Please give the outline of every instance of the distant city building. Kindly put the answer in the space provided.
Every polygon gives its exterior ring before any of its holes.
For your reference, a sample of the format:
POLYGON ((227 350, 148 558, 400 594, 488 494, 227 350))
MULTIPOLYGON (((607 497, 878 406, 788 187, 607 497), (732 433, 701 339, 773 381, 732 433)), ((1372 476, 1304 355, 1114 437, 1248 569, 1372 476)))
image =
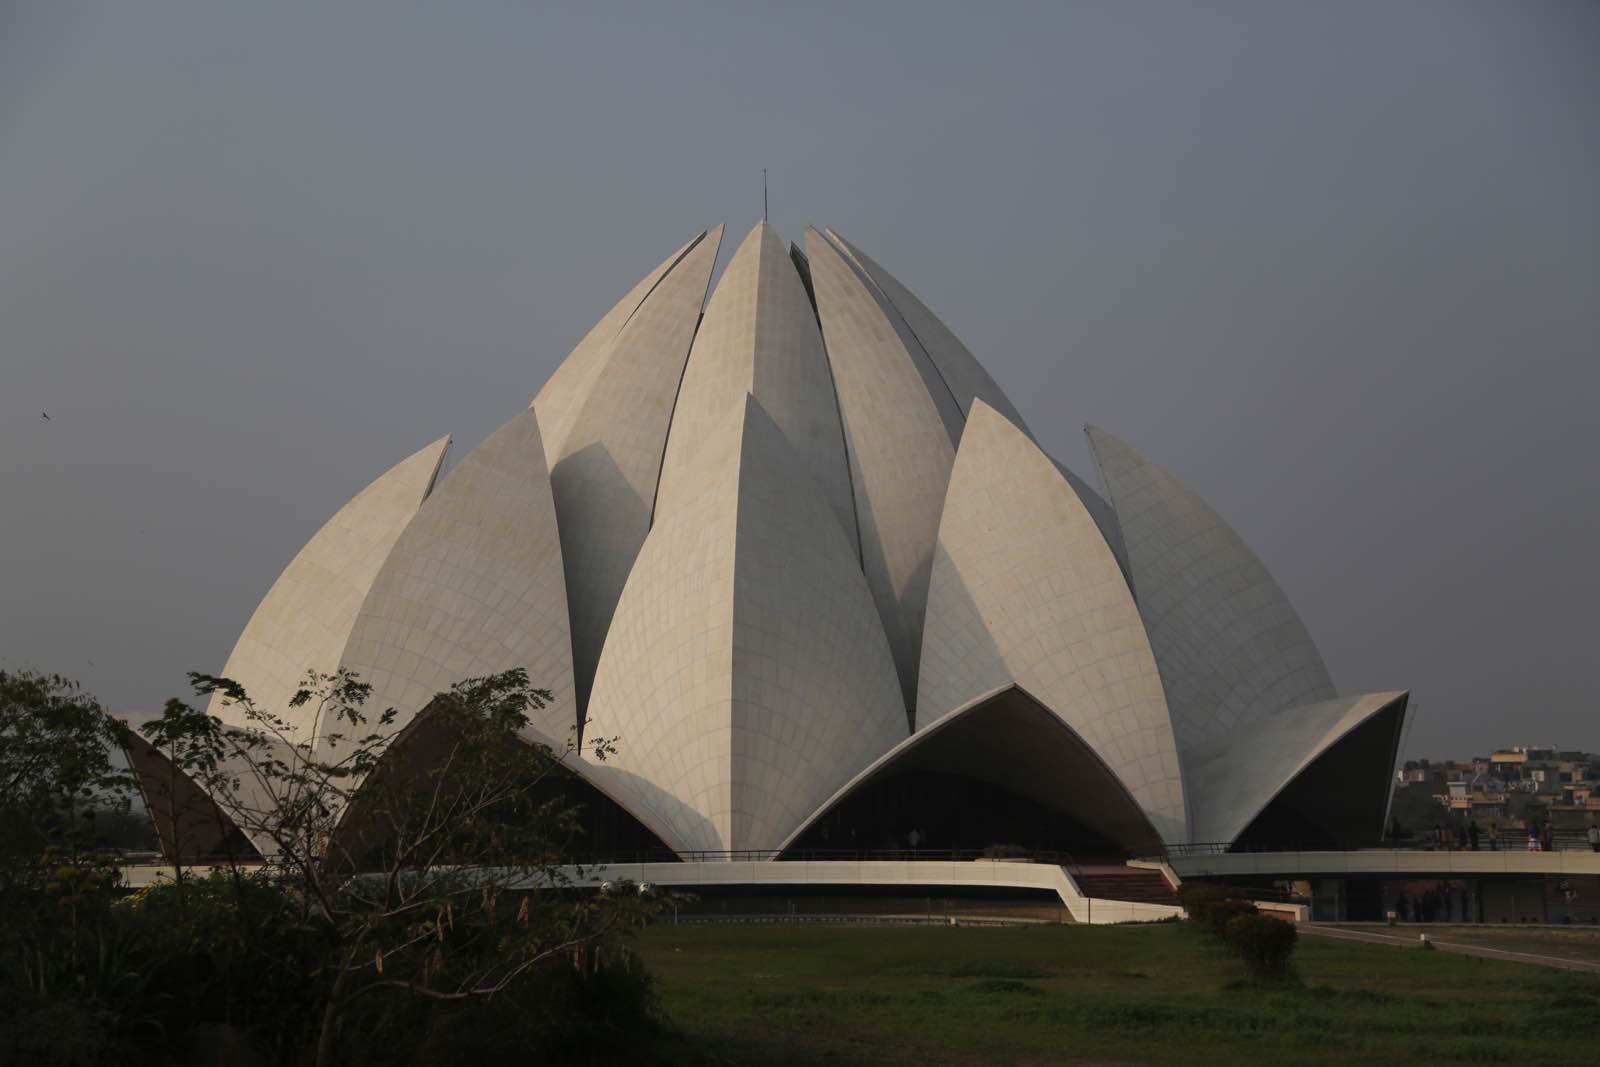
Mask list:
POLYGON ((1430 819, 1446 818, 1466 820, 1477 825, 1521 832, 1531 823, 1541 825, 1548 822, 1567 847, 1587 847, 1587 827, 1600 820, 1600 793, 1594 780, 1600 759, 1589 753, 1546 746, 1515 746, 1494 751, 1489 757, 1463 761, 1411 759, 1396 774, 1397 789, 1425 788, 1436 806, 1430 819))

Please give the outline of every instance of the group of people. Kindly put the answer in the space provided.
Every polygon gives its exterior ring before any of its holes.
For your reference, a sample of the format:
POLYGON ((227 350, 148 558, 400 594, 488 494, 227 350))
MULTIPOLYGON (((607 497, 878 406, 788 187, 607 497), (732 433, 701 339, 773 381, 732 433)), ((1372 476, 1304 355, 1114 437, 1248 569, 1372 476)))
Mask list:
POLYGON ((1449 921, 1451 917, 1451 899, 1448 885, 1441 883, 1438 887, 1428 889, 1413 898, 1404 893, 1399 894, 1396 903, 1397 918, 1402 922, 1416 922, 1449 921))
MULTIPOLYGON (((1463 828, 1457 829, 1448 824, 1436 824, 1427 839, 1434 850, 1464 850, 1478 851, 1480 847, 1480 832, 1476 823, 1468 820, 1463 828)), ((1554 850, 1553 826, 1549 820, 1530 819, 1527 824, 1526 847, 1528 851, 1542 852, 1554 850)), ((1497 823, 1491 822, 1487 830, 1487 848, 1493 852, 1503 848, 1502 835, 1497 823)), ((1600 852, 1600 824, 1591 823, 1586 831, 1588 843, 1593 851, 1600 852)), ((1511 848, 1516 848, 1514 840, 1509 842, 1511 848)))
MULTIPOLYGON (((1463 829, 1456 829, 1448 824, 1436 824, 1430 836, 1430 844, 1436 850, 1447 851, 1461 849, 1480 850, 1480 835, 1476 823, 1468 821, 1463 829)), ((1492 823, 1489 830, 1489 843, 1492 850, 1498 848, 1498 828, 1492 823)))

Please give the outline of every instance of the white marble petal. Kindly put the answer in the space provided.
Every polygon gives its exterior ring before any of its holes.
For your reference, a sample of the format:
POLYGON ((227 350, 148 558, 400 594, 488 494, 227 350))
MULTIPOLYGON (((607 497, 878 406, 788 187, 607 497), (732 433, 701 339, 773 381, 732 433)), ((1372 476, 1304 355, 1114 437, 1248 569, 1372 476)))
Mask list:
POLYGON ((1162 839, 1146 812, 1094 750, 1068 723, 1021 687, 1011 683, 980 695, 905 739, 847 781, 792 831, 779 848, 788 850, 829 813, 856 793, 905 770, 979 781, 1069 816, 1112 846, 1140 855, 1159 850, 1162 839))
MULTIPOLYGON (((444 437, 415 452, 358 493, 305 544, 266 594, 237 641, 221 673, 243 685, 257 707, 309 729, 309 709, 291 709, 288 704, 310 670, 330 673, 336 666, 367 593, 396 542, 430 492, 451 439, 444 437)), ((220 696, 213 696, 208 711, 234 726, 249 725, 242 712, 220 696)))
POLYGON ((850 255, 902 317, 909 329, 935 366, 964 413, 969 411, 974 399, 981 399, 1030 437, 1031 433, 1015 407, 985 369, 953 332, 906 287, 858 248, 829 228, 827 235, 850 255))
POLYGON ((649 528, 667 434, 685 364, 699 321, 722 233, 720 225, 692 248, 657 284, 617 334, 611 351, 577 413, 551 469, 566 574, 577 697, 582 711, 617 600, 649 528))
POLYGON ((918 730, 987 693, 1015 682, 1069 725, 1121 780, 1165 840, 1182 841, 1187 827, 1180 765, 1157 666, 1138 611, 1117 562, 1085 504, 1053 462, 1027 436, 979 398, 973 403, 951 476, 930 582, 916 713, 918 730))
POLYGON ((862 565, 893 650, 907 707, 913 705, 928 577, 944 494, 964 418, 959 407, 916 342, 895 323, 898 317, 850 260, 815 230, 806 230, 806 245, 816 300, 845 428, 860 537, 862 565))
POLYGON ((610 355, 617 334, 659 282, 707 234, 703 231, 651 271, 602 318, 577 345, 542 387, 531 404, 538 413, 549 467, 554 467, 567 433, 610 355))
POLYGON ((393 706, 400 714, 394 726, 401 728, 437 694, 464 679, 525 667, 533 685, 552 691, 555 701, 536 718, 535 726, 555 739, 573 734, 576 716, 561 548, 536 412, 529 408, 505 423, 452 469, 403 533, 372 586, 343 653, 342 664, 374 686, 367 708, 374 713, 393 706))
POLYGON ((826 497, 853 547, 857 542, 855 510, 839 412, 820 329, 804 285, 785 245, 765 220, 752 229, 729 262, 710 299, 685 369, 668 438, 655 510, 656 522, 671 510, 674 497, 694 494, 686 476, 702 441, 752 394, 782 431, 802 465, 826 497))
POLYGON ((1099 528, 1102 535, 1116 557, 1120 567, 1131 588, 1132 584, 1129 576, 1125 545, 1115 511, 1107 500, 1082 478, 1064 464, 1052 458, 1053 463, 1086 507, 1099 528))
MULTIPOLYGON (((1230 735, 1219 737, 1186 754, 1186 772, 1193 797, 1194 824, 1193 840, 1202 843, 1230 843, 1302 772, 1353 730, 1406 699, 1407 693, 1388 692, 1335 699, 1282 710, 1230 735)), ((1339 803, 1340 798, 1328 797, 1330 807, 1339 803)))
POLYGON ((1312 639, 1284 593, 1255 553, 1192 489, 1112 435, 1093 427, 1086 429, 1121 528, 1131 577, 1166 689, 1180 751, 1186 752, 1282 709, 1333 699, 1336 691, 1312 639))
POLYGON ((897 674, 868 589, 831 506, 801 468, 781 429, 747 396, 745 408, 705 438, 690 474, 698 493, 683 499, 652 530, 622 597, 597 675, 589 710, 591 736, 617 737, 618 752, 606 766, 634 782, 630 811, 642 806, 691 849, 773 849, 846 780, 906 735, 897 674))

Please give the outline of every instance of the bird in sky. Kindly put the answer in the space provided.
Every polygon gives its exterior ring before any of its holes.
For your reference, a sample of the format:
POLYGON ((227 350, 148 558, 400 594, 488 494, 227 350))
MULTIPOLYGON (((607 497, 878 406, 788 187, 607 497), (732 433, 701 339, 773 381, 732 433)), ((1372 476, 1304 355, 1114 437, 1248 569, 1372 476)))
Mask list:
POLYGON ((50 416, 45 412, 41 412, 41 417, 46 421, 51 421, 50 416))

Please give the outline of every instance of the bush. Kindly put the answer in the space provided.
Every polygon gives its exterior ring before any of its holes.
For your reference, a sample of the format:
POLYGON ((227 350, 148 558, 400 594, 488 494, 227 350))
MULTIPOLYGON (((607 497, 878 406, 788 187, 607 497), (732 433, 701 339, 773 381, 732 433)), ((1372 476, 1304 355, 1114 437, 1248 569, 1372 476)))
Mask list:
POLYGON ((1190 920, 1206 929, 1219 940, 1224 940, 1228 924, 1236 917, 1257 913, 1254 905, 1243 897, 1239 891, 1230 887, 1200 884, 1185 884, 1179 888, 1180 900, 1190 920))
POLYGON ((1241 960, 1253 980, 1274 981, 1286 978, 1297 935, 1292 924, 1261 914, 1240 890, 1222 886, 1193 883, 1179 887, 1180 900, 1187 913, 1189 921, 1206 930, 1241 960))
POLYGON ((248 1033, 273 1060, 288 1060, 308 1037, 308 1027, 326 992, 325 982, 313 976, 323 973, 328 947, 319 928, 304 921, 294 898, 278 884, 242 871, 237 876, 223 873, 158 884, 118 901, 113 907, 123 925, 141 932, 148 945, 140 969, 154 989, 161 991, 160 1015, 168 1032, 175 1036, 194 1026, 226 1024, 248 1033))
POLYGON ((1199 922, 1204 922, 1206 913, 1213 904, 1224 899, 1239 899, 1238 892, 1228 887, 1196 882, 1184 882, 1177 888, 1177 893, 1189 919, 1199 922))
POLYGON ((1225 942, 1241 959, 1252 978, 1264 981, 1280 981, 1288 977, 1290 960, 1297 940, 1297 930, 1290 923, 1255 912, 1236 916, 1227 923, 1225 930, 1225 942))
POLYGON ((305 1040, 304 1027, 324 988, 314 976, 325 952, 280 889, 257 878, 217 876, 162 883, 129 895, 113 897, 114 880, 94 877, 95 871, 61 865, 40 893, 0 898, 0 1063, 102 1064, 112 1059, 128 1067, 173 1061, 185 1047, 228 1036, 256 1050, 266 1062, 292 1062, 305 1040))

